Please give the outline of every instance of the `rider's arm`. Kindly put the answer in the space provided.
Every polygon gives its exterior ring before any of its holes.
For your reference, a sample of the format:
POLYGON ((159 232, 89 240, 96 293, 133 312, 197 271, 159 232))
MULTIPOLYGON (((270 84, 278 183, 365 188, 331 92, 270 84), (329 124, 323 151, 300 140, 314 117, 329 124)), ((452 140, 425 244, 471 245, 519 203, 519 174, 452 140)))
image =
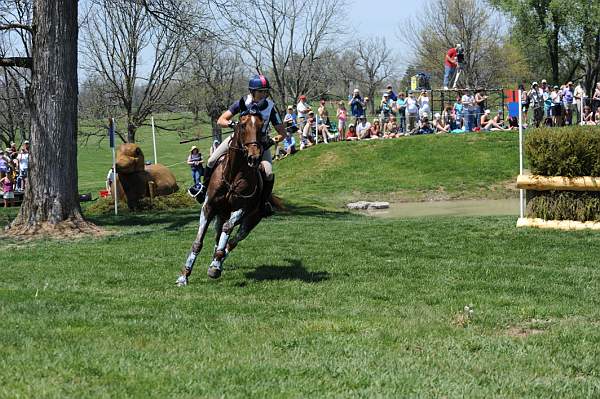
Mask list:
POLYGON ((232 119, 234 115, 230 110, 227 110, 221 115, 217 121, 217 123, 220 127, 224 128, 228 128, 232 119))
POLYGON ((285 128, 283 124, 279 124, 274 126, 274 128, 277 132, 279 134, 272 139, 276 142, 279 142, 283 140, 286 136, 286 132, 285 128))

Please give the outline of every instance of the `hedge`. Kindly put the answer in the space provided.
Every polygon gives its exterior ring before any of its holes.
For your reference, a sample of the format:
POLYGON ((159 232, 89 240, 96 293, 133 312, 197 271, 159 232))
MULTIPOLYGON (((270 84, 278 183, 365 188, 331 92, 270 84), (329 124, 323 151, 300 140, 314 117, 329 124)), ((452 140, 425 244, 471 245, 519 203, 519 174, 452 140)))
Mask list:
POLYGON ((569 177, 582 176, 600 176, 600 127, 594 126, 575 126, 560 128, 543 128, 528 130, 524 145, 525 154, 531 173, 546 176, 565 176, 569 177))
POLYGON ((528 191, 527 212, 527 217, 534 218, 541 218, 547 220, 569 220, 585 222, 586 221, 600 221, 600 192, 554 191, 528 191))

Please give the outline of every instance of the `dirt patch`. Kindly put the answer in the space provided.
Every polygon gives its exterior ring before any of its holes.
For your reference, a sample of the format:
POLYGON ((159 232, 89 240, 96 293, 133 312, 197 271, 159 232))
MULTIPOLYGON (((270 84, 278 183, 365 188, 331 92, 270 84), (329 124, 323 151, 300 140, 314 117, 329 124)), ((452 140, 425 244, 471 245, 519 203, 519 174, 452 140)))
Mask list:
POLYGON ((12 226, 3 232, 0 232, 0 237, 5 238, 23 243, 39 240, 49 239, 66 240, 85 238, 98 238, 113 234, 113 232, 103 229, 89 222, 82 220, 68 220, 55 224, 46 222, 33 224, 20 224, 12 226))
POLYGON ((522 327, 514 326, 509 328, 506 331, 506 335, 513 337, 522 338, 526 338, 532 335, 536 335, 541 334, 545 332, 545 330, 537 328, 522 327))

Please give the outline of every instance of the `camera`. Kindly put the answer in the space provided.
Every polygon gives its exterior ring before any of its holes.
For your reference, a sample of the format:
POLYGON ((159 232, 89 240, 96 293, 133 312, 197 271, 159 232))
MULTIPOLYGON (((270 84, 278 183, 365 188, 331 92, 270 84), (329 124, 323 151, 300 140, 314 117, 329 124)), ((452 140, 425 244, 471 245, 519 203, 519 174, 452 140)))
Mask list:
POLYGON ((463 47, 459 47, 457 50, 457 61, 459 64, 463 64, 464 62, 464 49, 463 47))

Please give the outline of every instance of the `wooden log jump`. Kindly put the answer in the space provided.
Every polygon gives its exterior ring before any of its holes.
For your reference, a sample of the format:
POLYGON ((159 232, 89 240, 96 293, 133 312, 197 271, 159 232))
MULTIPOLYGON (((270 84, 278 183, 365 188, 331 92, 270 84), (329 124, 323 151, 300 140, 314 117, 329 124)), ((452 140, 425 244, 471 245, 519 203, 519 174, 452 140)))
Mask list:
POLYGON ((568 220, 547 220, 539 218, 519 218, 517 222, 517 227, 530 227, 546 229, 552 229, 572 231, 575 230, 600 230, 600 222, 588 221, 584 222, 568 220))
POLYGON ((600 177, 587 176, 575 177, 553 176, 527 175, 519 175, 517 179, 517 188, 522 189, 536 191, 548 191, 552 190, 569 191, 600 191, 600 177))

